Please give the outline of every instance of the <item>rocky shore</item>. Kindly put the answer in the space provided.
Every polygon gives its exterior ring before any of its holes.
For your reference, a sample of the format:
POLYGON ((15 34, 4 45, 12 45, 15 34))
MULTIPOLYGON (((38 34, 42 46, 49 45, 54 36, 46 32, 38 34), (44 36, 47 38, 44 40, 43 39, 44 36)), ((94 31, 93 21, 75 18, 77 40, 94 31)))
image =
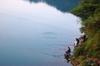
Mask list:
POLYGON ((74 52, 70 59, 71 59, 71 62, 73 66, 100 66, 100 0, 80 0, 80 5, 76 7, 72 10, 72 13, 76 15, 77 16, 79 16, 82 20, 81 25, 82 23, 82 27, 80 29, 81 32, 88 36, 88 39, 86 41, 82 42, 81 42, 79 46, 75 47, 74 52))

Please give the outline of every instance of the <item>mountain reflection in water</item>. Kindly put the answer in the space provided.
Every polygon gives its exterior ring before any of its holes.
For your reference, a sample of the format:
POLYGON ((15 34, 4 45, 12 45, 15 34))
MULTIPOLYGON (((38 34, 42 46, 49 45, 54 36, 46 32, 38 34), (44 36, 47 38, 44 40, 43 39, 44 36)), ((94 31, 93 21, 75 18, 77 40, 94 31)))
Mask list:
POLYGON ((78 4, 80 0, 28 0, 31 2, 36 2, 34 3, 42 2, 47 3, 49 5, 54 7, 63 12, 69 11, 71 9, 78 4))

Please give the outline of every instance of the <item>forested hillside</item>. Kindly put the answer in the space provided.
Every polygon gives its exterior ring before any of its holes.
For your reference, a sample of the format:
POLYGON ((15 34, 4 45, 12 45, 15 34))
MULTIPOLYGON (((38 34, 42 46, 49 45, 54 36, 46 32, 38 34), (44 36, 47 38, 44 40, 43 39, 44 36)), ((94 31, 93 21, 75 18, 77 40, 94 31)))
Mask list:
POLYGON ((80 32, 84 32, 88 38, 87 39, 86 41, 81 43, 81 45, 75 48, 73 57, 72 58, 72 62, 74 61, 73 65, 74 64, 75 66, 79 66, 77 65, 82 66, 100 66, 100 0, 81 0, 80 5, 73 9, 72 12, 73 13, 78 16, 82 19, 82 26, 80 30, 82 31, 80 32))

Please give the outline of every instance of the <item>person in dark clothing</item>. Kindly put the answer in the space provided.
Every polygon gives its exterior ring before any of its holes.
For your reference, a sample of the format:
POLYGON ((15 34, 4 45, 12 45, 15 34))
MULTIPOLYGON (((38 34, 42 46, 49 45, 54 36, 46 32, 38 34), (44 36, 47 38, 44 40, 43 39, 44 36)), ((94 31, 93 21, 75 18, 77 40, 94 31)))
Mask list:
POLYGON ((87 40, 87 36, 85 35, 83 35, 82 40, 83 38, 83 42, 85 42, 87 40))
POLYGON ((78 46, 80 41, 77 37, 76 40, 76 46, 78 46))
POLYGON ((71 50, 69 46, 68 49, 66 52, 68 54, 72 53, 71 52, 71 50))
POLYGON ((65 53, 64 55, 66 60, 67 60, 68 63, 70 60, 71 50, 69 46, 68 49, 65 53))
POLYGON ((68 63, 70 60, 70 56, 67 54, 65 54, 65 58, 67 61, 68 63))

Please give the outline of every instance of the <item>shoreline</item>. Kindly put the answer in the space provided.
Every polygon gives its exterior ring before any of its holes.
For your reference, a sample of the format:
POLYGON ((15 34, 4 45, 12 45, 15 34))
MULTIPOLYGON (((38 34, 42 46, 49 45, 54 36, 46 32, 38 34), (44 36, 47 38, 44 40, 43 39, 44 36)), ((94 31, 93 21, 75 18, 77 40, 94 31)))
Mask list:
POLYGON ((70 59, 71 59, 71 64, 74 66, 100 66, 100 0, 83 0, 79 2, 81 3, 80 4, 72 10, 72 13, 76 15, 77 16, 79 16, 82 20, 81 25, 82 23, 82 27, 80 29, 81 32, 88 36, 88 38, 85 42, 81 42, 80 45, 81 46, 76 47, 74 50, 74 52, 70 59))

